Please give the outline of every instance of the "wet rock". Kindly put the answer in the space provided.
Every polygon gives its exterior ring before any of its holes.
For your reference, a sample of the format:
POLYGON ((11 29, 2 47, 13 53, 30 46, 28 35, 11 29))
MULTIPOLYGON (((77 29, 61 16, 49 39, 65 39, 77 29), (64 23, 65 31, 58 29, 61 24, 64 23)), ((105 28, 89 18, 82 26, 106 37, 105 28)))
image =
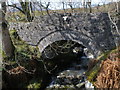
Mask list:
POLYGON ((77 78, 73 78, 71 81, 73 85, 75 85, 79 83, 79 79, 77 78))
POLYGON ((59 75, 55 76, 57 77, 53 79, 54 81, 55 82, 51 84, 53 85, 48 88, 58 89, 61 88, 62 89, 66 89, 67 88, 68 89, 69 88, 73 90, 76 90, 76 88, 82 89, 80 88, 85 88, 85 84, 88 88, 90 84, 89 82, 86 82, 86 78, 85 73, 87 69, 88 68, 84 69, 86 66, 87 68, 88 58, 87 57, 83 57, 81 58, 82 60, 78 62, 73 62, 72 66, 66 70, 63 71, 57 74, 59 75))
POLYGON ((83 56, 81 58, 81 64, 84 69, 87 69, 88 65, 88 63, 89 59, 87 57, 83 56))
POLYGON ((62 84, 60 88, 65 88, 64 84, 63 86, 62 84))
POLYGON ((86 89, 93 88, 94 88, 93 84, 88 81, 85 82, 85 87, 86 89))
POLYGON ((82 66, 83 65, 76 65, 75 68, 76 70, 80 70, 82 66))
POLYGON ((59 88, 61 86, 59 84, 55 84, 54 86, 55 88, 59 88))
POLYGON ((85 85, 85 82, 84 82, 77 84, 76 87, 80 88, 85 85))

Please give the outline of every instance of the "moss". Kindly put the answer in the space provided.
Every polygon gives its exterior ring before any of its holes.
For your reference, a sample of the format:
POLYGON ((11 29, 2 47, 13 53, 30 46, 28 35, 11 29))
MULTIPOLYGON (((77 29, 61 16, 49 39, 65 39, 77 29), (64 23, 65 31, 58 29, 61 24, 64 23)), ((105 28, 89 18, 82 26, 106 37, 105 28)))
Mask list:
POLYGON ((12 41, 16 49, 16 51, 17 53, 21 53, 24 56, 26 57, 26 56, 30 58, 31 57, 31 53, 33 55, 33 54, 36 54, 37 57, 39 58, 40 57, 40 53, 39 53, 38 47, 29 45, 26 42, 20 39, 20 37, 17 35, 17 31, 16 30, 10 30, 10 35, 12 39, 12 41), (18 37, 17 39, 16 37, 18 37), (17 36, 16 35, 17 35, 17 36))
POLYGON ((29 89, 31 88, 31 89, 35 88, 33 89, 37 89, 41 87, 41 80, 37 79, 33 78, 35 79, 32 79, 26 87, 29 89))
POLYGON ((33 88, 31 89, 36 88, 40 88, 40 83, 35 82, 35 83, 30 84, 26 87, 29 88, 33 88))
POLYGON ((105 60, 108 56, 110 53, 114 53, 117 52, 118 48, 120 48, 120 46, 116 48, 113 48, 113 49, 103 53, 99 56, 98 55, 97 60, 105 60))
POLYGON ((19 38, 16 38, 17 33, 17 31, 15 30, 10 30, 10 36, 15 47, 15 51, 14 54, 15 52, 15 57, 14 58, 10 58, 6 56, 4 52, 2 52, 3 62, 5 62, 9 65, 16 65, 17 62, 26 68, 26 66, 28 70, 30 68, 28 67, 27 67, 29 63, 30 60, 34 59, 39 60, 41 55, 39 51, 38 47, 33 46, 29 45, 26 43, 24 42, 26 41, 21 40, 19 36, 17 36, 19 38))
POLYGON ((86 72, 87 78, 90 82, 94 82, 94 79, 97 75, 100 69, 100 64, 99 64, 95 65, 95 66, 92 70, 87 73, 86 72))

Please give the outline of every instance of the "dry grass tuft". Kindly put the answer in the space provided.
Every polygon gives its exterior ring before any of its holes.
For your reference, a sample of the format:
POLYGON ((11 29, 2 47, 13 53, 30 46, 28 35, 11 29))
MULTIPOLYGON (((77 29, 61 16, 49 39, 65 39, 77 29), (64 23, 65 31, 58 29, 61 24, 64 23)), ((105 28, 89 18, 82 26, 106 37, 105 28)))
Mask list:
POLYGON ((118 51, 112 52, 111 52, 106 60, 101 63, 102 65, 101 69, 96 79, 97 81, 93 84, 97 87, 95 88, 120 88, 120 48, 118 49, 116 50, 118 51))

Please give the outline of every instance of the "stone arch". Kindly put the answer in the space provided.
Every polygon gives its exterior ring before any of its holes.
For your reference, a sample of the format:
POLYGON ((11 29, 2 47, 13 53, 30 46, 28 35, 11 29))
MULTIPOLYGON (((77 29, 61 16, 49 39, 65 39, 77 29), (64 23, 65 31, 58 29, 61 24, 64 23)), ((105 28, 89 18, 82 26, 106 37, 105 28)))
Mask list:
POLYGON ((94 40, 92 40, 89 36, 85 35, 82 33, 75 31, 57 31, 55 32, 50 34, 45 37, 39 42, 38 47, 40 52, 42 53, 46 47, 53 43, 54 42, 62 40, 70 40, 78 43, 86 47, 90 52, 90 53, 94 55, 94 57, 95 57, 99 56, 101 52, 99 48, 97 48, 97 45, 94 40))

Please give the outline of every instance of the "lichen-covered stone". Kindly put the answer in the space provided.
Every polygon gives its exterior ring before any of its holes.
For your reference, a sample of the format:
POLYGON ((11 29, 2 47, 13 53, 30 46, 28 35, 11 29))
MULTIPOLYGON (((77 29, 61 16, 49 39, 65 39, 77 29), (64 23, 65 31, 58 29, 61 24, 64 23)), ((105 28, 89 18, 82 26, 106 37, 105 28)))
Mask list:
MULTIPOLYGON (((115 42, 113 41, 117 41, 119 45, 120 43, 120 37, 116 34, 114 34, 114 38, 112 32, 113 32, 112 28, 112 24, 110 21, 107 13, 76 13, 65 15, 68 17, 68 21, 63 19, 64 15, 65 14, 53 13, 55 14, 50 14, 50 16, 48 15, 36 17, 33 22, 25 23, 10 23, 10 29, 15 29, 17 30, 20 37, 29 44, 34 45, 38 45, 40 52, 41 52, 49 45, 56 41, 63 40, 71 40, 79 43, 88 48, 95 57, 99 55, 103 52, 111 49, 115 47, 115 42)), ((115 33, 115 30, 114 31, 115 33)))

